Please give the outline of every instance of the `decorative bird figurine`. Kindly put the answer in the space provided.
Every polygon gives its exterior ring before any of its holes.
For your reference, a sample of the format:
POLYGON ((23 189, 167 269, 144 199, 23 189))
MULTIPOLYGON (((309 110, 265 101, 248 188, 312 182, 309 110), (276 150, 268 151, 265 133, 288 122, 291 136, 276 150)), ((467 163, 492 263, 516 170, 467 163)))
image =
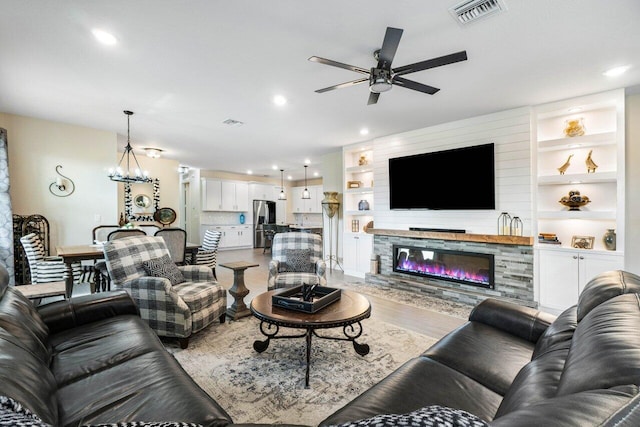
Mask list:
POLYGON ((570 159, 572 158, 573 154, 570 154, 566 162, 560 167, 558 169, 561 175, 564 175, 566 170, 569 168, 570 164, 570 159))
POLYGON ((587 157, 585 161, 587 168, 587 173, 595 173, 596 169, 598 166, 592 159, 592 151, 594 150, 590 150, 587 157))

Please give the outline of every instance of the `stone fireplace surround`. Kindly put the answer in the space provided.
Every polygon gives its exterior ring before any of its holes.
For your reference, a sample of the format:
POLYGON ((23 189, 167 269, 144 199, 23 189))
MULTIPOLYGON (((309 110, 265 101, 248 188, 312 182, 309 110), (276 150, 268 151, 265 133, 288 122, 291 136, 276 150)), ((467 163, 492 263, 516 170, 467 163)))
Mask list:
POLYGON ((378 286, 392 287, 425 294, 472 305, 490 297, 532 307, 538 307, 534 297, 533 272, 533 240, 529 237, 486 235, 459 233, 433 232, 380 229, 370 229, 366 232, 374 235, 374 254, 379 256, 380 274, 366 273, 365 278, 366 283, 378 286), (401 245, 486 254, 493 254, 494 260, 495 289, 484 288, 432 278, 420 277, 393 271, 394 245, 401 245))

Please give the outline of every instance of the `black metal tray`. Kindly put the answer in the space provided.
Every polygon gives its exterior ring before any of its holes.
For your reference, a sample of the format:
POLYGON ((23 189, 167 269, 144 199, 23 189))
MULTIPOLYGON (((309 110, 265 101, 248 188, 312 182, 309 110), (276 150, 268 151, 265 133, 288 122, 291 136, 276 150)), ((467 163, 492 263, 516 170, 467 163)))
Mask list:
POLYGON ((341 298, 341 289, 317 286, 314 291, 312 301, 304 301, 302 291, 303 285, 284 290, 272 296, 272 305, 276 307, 308 313, 314 313, 318 311, 341 298))

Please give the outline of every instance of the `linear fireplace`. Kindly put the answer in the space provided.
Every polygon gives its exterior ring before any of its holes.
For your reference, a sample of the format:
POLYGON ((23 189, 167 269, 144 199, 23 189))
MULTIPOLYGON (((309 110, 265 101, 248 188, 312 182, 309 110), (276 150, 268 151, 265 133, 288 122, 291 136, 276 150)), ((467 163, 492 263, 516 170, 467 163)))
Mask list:
POLYGON ((394 256, 393 271, 403 273, 451 281, 479 287, 494 289, 494 255, 486 254, 419 247, 399 245, 393 245, 394 256))

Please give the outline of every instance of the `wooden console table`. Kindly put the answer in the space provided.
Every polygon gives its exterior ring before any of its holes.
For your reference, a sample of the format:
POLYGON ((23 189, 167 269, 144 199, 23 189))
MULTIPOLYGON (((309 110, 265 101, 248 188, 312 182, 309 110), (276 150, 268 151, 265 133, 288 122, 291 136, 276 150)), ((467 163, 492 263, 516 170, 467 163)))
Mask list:
POLYGON ((220 264, 220 266, 233 270, 234 274, 234 279, 233 284, 229 291, 230 294, 234 297, 234 301, 232 305, 229 309, 226 314, 230 319, 235 320, 239 318, 251 315, 251 312, 244 302, 244 297, 249 294, 249 290, 246 287, 244 280, 244 272, 247 268, 260 266, 259 264, 241 261, 220 264))

